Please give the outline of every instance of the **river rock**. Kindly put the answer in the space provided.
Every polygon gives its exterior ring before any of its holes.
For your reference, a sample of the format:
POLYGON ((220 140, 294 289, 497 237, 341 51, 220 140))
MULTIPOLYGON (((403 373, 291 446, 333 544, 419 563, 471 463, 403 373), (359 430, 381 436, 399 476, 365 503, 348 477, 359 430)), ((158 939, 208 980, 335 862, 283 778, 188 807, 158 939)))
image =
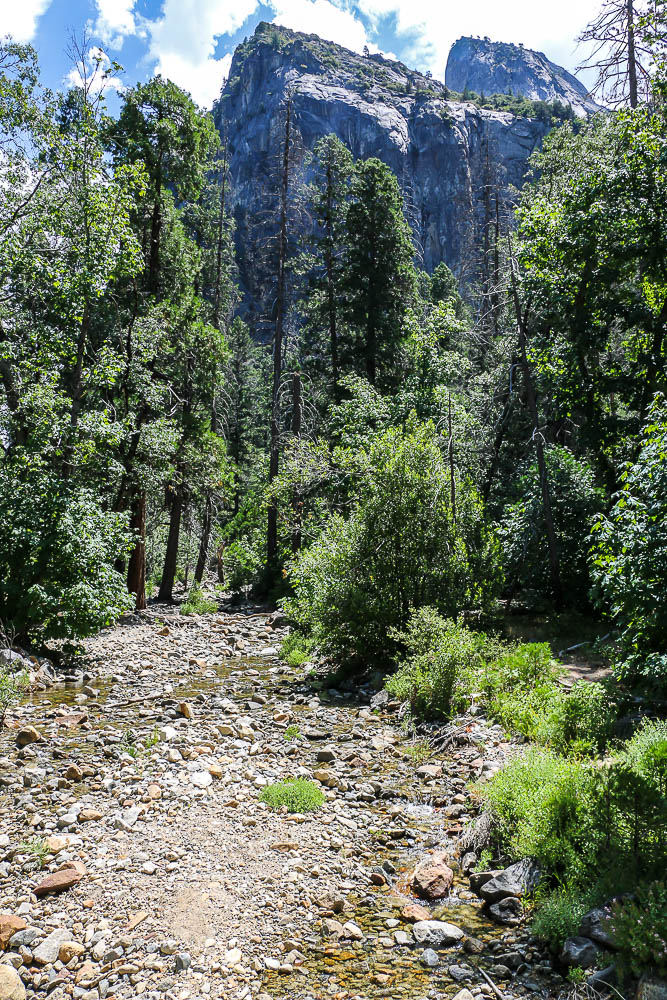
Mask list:
POLYGON ((420 956, 420 963, 427 968, 434 968, 440 964, 440 959, 436 952, 430 948, 426 948, 420 956))
POLYGON ((41 740, 42 736, 34 726, 26 726, 19 730, 16 737, 16 742, 19 747, 23 747, 41 740))
POLYGON ((25 920, 15 915, 6 913, 0 914, 0 949, 5 950, 11 938, 18 932, 26 928, 27 924, 25 920))
POLYGON ((636 1000, 667 1000, 667 981, 656 977, 646 975, 641 978, 637 988, 636 1000))
POLYGON ((451 887, 453 879, 453 872, 446 863, 448 855, 444 852, 440 851, 426 858, 418 864, 412 877, 412 885, 417 894, 428 900, 436 900, 447 896, 451 887))
POLYGON ((26 996, 26 990, 17 972, 11 966, 2 965, 0 968, 0 1000, 23 1000, 26 996))
POLYGON ((610 931, 608 923, 611 913, 610 909, 603 907, 599 907, 591 910, 583 916, 579 931, 579 936, 585 937, 589 938, 606 949, 615 950, 616 946, 613 936, 610 931))
POLYGON ((65 964, 71 961, 71 958, 78 957, 84 953, 85 949, 83 945, 78 942, 71 940, 63 942, 60 946, 58 954, 59 960, 65 964))
POLYGON ((408 904, 402 909, 401 914, 404 920, 411 923, 415 923, 419 921, 427 921, 431 919, 431 915, 428 909, 418 904, 408 904))
POLYGON ((82 873, 73 868, 69 868, 64 870, 58 871, 46 877, 33 891, 38 897, 51 893, 57 893, 68 889, 77 884, 83 877, 82 873))
POLYGON ((33 954, 34 959, 37 963, 42 965, 55 963, 58 959, 60 948, 63 943, 71 941, 71 932, 60 927, 52 932, 34 949, 33 954))
POLYGON ((425 920, 414 924, 413 933, 417 943, 436 948, 447 947, 460 941, 464 936, 464 931, 452 924, 447 922, 434 920, 425 920))
POLYGON ((520 921, 522 913, 522 905, 520 900, 516 897, 506 897, 506 898, 485 907, 485 911, 495 922, 505 926, 516 926, 520 921))
POLYGON ((588 968, 594 965, 601 950, 591 939, 580 936, 576 936, 566 940, 560 954, 560 959, 562 963, 568 966, 578 966, 584 968, 588 968))
POLYGON ((525 859, 509 867, 480 886, 479 894, 486 902, 495 903, 508 897, 519 897, 533 890, 538 883, 540 874, 539 867, 532 859, 525 859))
POLYGON ((473 994, 467 988, 463 988, 454 996, 453 1000, 474 1000, 473 994))

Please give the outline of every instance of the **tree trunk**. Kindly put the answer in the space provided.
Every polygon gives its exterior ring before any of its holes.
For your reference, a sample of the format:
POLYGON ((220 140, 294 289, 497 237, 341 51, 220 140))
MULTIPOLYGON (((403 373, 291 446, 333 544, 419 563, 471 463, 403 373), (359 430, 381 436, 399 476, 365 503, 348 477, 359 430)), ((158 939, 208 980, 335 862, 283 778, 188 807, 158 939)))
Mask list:
MULTIPOLYGON (((295 438, 300 437, 302 416, 301 381, 300 373, 294 372, 292 379, 293 405, 291 430, 295 438)), ((302 500, 298 490, 295 490, 293 501, 293 514, 292 549, 295 554, 301 547, 301 530, 302 500)))
POLYGON ((336 296, 334 269, 333 224, 333 185, 331 164, 330 161, 327 165, 327 180, 326 223, 327 245, 326 259, 328 308, 329 322, 330 348, 332 371, 332 386, 334 399, 338 400, 338 346, 336 296))
POLYGON ((212 504, 210 495, 207 495, 198 555, 194 576, 194 580, 197 585, 201 584, 208 554, 212 524, 212 504))
POLYGON ((450 475, 451 506, 453 523, 456 525, 457 518, 456 497, 455 465, 454 458, 454 443, 452 427, 451 396, 449 394, 448 403, 448 432, 449 436, 448 447, 448 451, 450 475))
POLYGON ((554 600, 557 609, 561 608, 563 599, 557 542, 553 519, 550 488, 546 463, 535 389, 527 356, 527 340, 525 320, 519 297, 514 262, 510 261, 513 297, 517 323, 520 362, 523 373, 527 400, 533 428, 533 441, 535 446, 542 496, 544 517, 548 548, 550 577, 554 600))
POLYGON ((146 606, 145 582, 146 576, 145 544, 146 528, 146 494, 141 490, 137 489, 132 497, 130 527, 136 538, 136 542, 129 561, 127 581, 128 591, 136 595, 135 610, 143 610, 146 606))
MULTIPOLYGON (((288 96, 286 110, 284 144, 280 199, 280 218, 276 317, 273 352, 272 409, 271 413, 269 483, 273 482, 279 472, 279 396, 282 367, 282 356, 286 299, 287 225, 287 201, 289 178, 289 165, 291 130, 291 97, 288 96)), ((267 569, 270 576, 273 570, 278 548, 278 512, 276 500, 271 498, 267 512, 267 569)))
POLYGON ((636 59, 634 16, 633 0, 627 0, 627 49, 628 71, 629 99, 631 109, 637 108, 638 102, 637 70, 636 59))
POLYGON ((182 488, 179 484, 172 499, 170 514, 170 521, 165 558, 158 597, 159 601, 173 602, 173 589, 177 566, 178 553, 183 504, 183 493, 182 488))

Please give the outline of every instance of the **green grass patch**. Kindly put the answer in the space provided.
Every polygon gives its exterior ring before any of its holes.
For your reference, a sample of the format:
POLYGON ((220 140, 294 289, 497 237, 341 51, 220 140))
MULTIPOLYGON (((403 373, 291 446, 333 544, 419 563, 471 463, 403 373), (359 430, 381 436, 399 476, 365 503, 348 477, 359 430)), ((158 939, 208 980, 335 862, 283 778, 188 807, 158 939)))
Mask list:
POLYGON ((291 631, 287 637, 282 641, 280 649, 280 658, 291 667, 300 667, 311 659, 314 646, 313 641, 298 631, 291 631))
POLYGON ((301 778, 295 778, 282 781, 265 787, 260 794, 260 801, 266 804, 271 810, 277 810, 283 807, 290 813, 305 813, 317 811, 325 801, 325 797, 318 785, 311 781, 301 778))
POLYGON ((194 615, 214 613, 218 610, 218 605, 216 601, 205 596, 198 585, 194 585, 191 590, 187 599, 180 607, 180 613, 184 615, 194 615))

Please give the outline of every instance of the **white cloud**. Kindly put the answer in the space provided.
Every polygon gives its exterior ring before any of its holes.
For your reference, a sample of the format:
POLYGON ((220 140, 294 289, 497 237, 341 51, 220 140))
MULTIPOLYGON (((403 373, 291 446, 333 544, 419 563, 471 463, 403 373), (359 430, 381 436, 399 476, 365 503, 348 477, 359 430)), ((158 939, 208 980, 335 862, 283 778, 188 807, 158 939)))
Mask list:
POLYGON ((96 0, 98 16, 95 26, 95 32, 108 47, 116 49, 121 48, 126 36, 137 34, 138 26, 134 14, 135 0, 96 0))
POLYGON ((598 10, 600 0, 560 0, 556 17, 552 6, 536 3, 532 0, 517 0, 502 5, 495 0, 483 0, 470 4, 462 4, 453 0, 357 0, 359 9, 377 25, 385 15, 396 16, 397 33, 396 44, 404 61, 423 69, 430 69, 436 77, 443 79, 449 48, 460 35, 489 36, 493 41, 521 42, 529 47, 543 51, 553 60, 573 69, 577 61, 574 38, 598 10))
POLYGON ((15 41, 26 43, 32 41, 35 35, 39 18, 43 15, 50 5, 51 0, 2 0, 2 9, 0 13, 0 37, 10 34, 15 41))
POLYGON ((372 51, 378 48, 369 43, 364 26, 349 10, 340 8, 329 0, 270 0, 270 4, 275 12, 274 23, 305 33, 314 33, 326 40, 335 42, 360 53, 367 44, 372 51))
POLYGON ((218 59, 214 56, 217 38, 221 35, 236 31, 256 9, 258 0, 198 0, 165 0, 161 18, 147 23, 150 39, 149 56, 156 61, 155 70, 190 92, 194 100, 202 106, 209 106, 218 95, 231 61, 231 54, 218 59))
POLYGON ((125 86, 115 74, 105 75, 106 71, 110 68, 111 61, 107 55, 101 48, 91 47, 85 54, 85 66, 80 62, 71 69, 65 78, 65 82, 72 87, 82 87, 86 82, 91 94, 97 94, 104 90, 115 90, 121 93, 125 86), (84 82, 84 73, 86 78, 84 82))

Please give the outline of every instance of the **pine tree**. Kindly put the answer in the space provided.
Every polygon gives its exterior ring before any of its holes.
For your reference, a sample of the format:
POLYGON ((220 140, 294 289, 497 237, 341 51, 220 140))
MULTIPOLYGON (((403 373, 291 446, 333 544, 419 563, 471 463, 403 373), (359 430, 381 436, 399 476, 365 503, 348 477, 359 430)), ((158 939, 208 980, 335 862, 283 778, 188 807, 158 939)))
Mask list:
POLYGON ((403 322, 416 294, 416 282, 410 229, 403 212, 402 200, 397 180, 389 167, 376 158, 357 163, 353 180, 353 199, 347 213, 346 226, 347 256, 344 279, 349 320, 356 330, 360 341, 355 360, 355 367, 362 368, 371 383, 390 384, 392 363, 403 334, 403 322))

